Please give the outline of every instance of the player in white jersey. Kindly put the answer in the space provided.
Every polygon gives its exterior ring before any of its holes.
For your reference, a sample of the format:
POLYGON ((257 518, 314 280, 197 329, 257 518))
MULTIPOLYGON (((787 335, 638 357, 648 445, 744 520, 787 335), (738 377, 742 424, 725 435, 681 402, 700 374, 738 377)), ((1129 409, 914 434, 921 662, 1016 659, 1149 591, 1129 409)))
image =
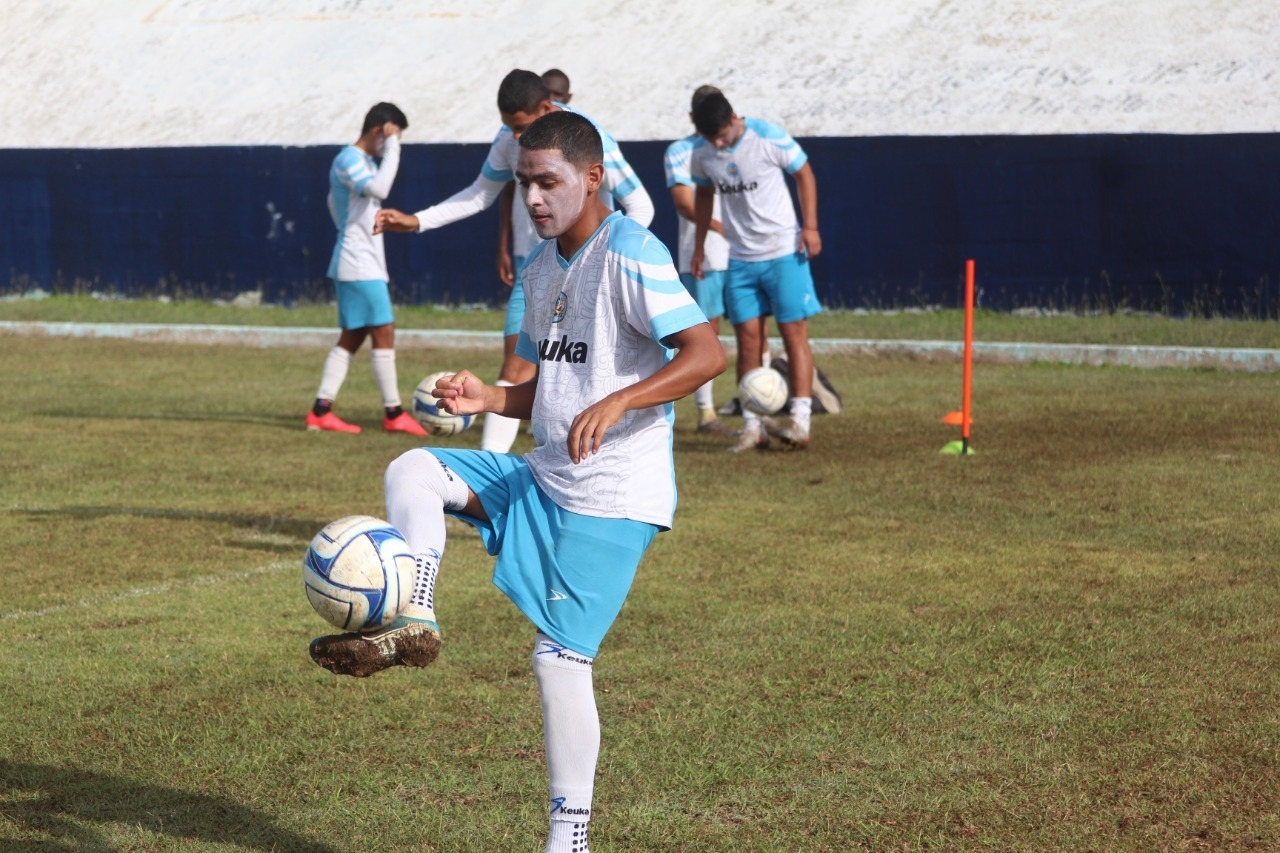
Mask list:
MULTIPOLYGON (((787 352, 791 394, 789 424, 774 431, 787 446, 804 450, 809 443, 814 365, 808 338, 808 318, 821 310, 814 288, 808 261, 822 250, 818 228, 816 182, 805 152, 781 127, 759 120, 738 116, 722 93, 706 96, 694 109, 694 123, 701 137, 691 153, 690 171, 695 182, 696 233, 692 271, 696 278, 704 275, 705 255, 702 243, 710 228, 714 201, 721 198, 724 230, 730 246, 726 301, 727 313, 736 330, 738 379, 761 364, 758 318, 771 312, 775 317, 787 352), (784 175, 793 175, 803 218, 803 228, 798 222, 784 175)), ((766 430, 772 423, 744 410, 745 425, 735 452, 765 445, 768 441, 766 430)))
MULTIPOLYGON (((704 244, 703 277, 695 278, 691 272, 695 233, 695 184, 689 170, 690 155, 700 137, 695 133, 672 143, 666 150, 664 160, 666 183, 678 216, 678 268, 681 280, 710 320, 713 330, 719 335, 719 318, 725 313, 724 291, 729 249, 720 220, 720 205, 718 197, 714 200, 712 217, 704 244)), ((712 384, 708 383, 695 392, 695 403, 699 414, 697 432, 731 436, 735 433, 718 418, 714 404, 712 384)), ((707 96, 721 91, 714 86, 704 85, 694 91, 691 105, 695 107, 707 96)), ((767 357, 767 339, 764 330, 767 319, 760 317, 763 356, 767 357)))
MULTIPOLYGON (((387 209, 378 214, 376 230, 412 233, 437 228, 487 209, 499 198, 505 185, 513 180, 520 134, 538 117, 553 111, 571 110, 567 105, 554 103, 542 78, 534 72, 515 69, 503 79, 498 92, 498 106, 503 125, 493 142, 480 174, 471 185, 442 202, 413 214, 387 209)), ((647 226, 653 218, 653 204, 637 176, 622 154, 615 139, 597 125, 604 145, 605 188, 634 221, 647 226)), ((504 329, 504 361, 498 381, 506 386, 528 380, 533 368, 515 353, 519 319, 524 308, 523 293, 513 288, 504 329)), ((519 423, 493 414, 486 416, 481 449, 507 452, 518 434, 519 423)))
POLYGON ((538 365, 534 379, 516 386, 488 386, 467 370, 439 382, 435 393, 444 409, 459 414, 492 412, 533 420, 536 448, 524 456, 476 450, 421 448, 404 454, 387 467, 387 517, 406 537, 419 563, 412 603, 388 629, 320 638, 311 644, 312 658, 335 673, 364 676, 394 665, 425 666, 439 650, 433 586, 445 545, 446 513, 475 525, 496 562, 493 580, 536 626, 532 667, 542 703, 551 824, 546 853, 585 853, 601 727, 594 699, 592 667, 599 645, 623 605, 642 554, 655 534, 671 526, 676 501, 672 439, 673 403, 725 369, 725 354, 701 311, 681 285, 667 249, 649 231, 599 202, 605 172, 600 135, 583 116, 557 111, 535 121, 523 136, 516 172, 522 197, 543 242, 530 258, 522 284, 529 302, 517 344, 522 355, 538 365))
POLYGON ((359 433, 362 428, 342 420, 331 409, 346 376, 353 356, 367 336, 372 338, 372 366, 384 405, 383 429, 425 436, 425 430, 401 408, 394 349, 394 322, 382 236, 374 234, 375 218, 396 177, 400 158, 400 133, 409 125, 402 110, 386 102, 375 105, 366 115, 359 139, 339 152, 330 168, 328 204, 338 235, 327 273, 335 288, 341 330, 338 342, 327 356, 315 401, 304 422, 308 430, 359 433), (381 156, 381 167, 374 159, 381 156))

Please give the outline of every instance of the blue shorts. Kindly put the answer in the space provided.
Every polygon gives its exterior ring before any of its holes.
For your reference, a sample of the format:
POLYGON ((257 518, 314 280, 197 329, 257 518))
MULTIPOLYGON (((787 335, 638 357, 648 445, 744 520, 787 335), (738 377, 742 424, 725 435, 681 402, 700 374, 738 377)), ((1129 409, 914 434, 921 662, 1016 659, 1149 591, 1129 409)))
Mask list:
POLYGON ((729 320, 735 325, 772 313, 778 323, 798 322, 822 311, 814 287, 807 256, 800 253, 792 253, 772 260, 754 261, 730 260, 725 291, 725 298, 729 320))
POLYGON ((507 337, 519 334, 525 311, 525 296, 521 282, 522 274, 526 265, 526 258, 518 255, 514 260, 515 279, 510 294, 506 311, 503 335, 507 337))
POLYGON ((485 451, 448 449, 434 446, 428 450, 463 479, 480 500, 489 518, 487 522, 459 513, 449 513, 477 528, 489 554, 497 556, 492 580, 540 630, 570 650, 593 657, 623 606, 642 556, 659 528, 653 524, 626 519, 593 517, 563 510, 537 487, 528 464, 521 456, 485 451))
POLYGON ((338 307, 339 327, 348 330, 387 325, 395 321, 387 280, 334 281, 338 307))
POLYGON ((690 273, 680 273, 680 280, 708 319, 712 319, 722 316, 725 312, 725 297, 726 271, 706 271, 702 280, 698 280, 690 273))

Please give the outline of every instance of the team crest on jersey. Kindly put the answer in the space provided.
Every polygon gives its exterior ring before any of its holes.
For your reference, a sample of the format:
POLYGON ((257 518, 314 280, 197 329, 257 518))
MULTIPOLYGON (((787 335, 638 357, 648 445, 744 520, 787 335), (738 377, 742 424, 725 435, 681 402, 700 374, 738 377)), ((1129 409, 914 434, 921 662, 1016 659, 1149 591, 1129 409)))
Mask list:
POLYGON ((559 323, 565 318, 567 310, 567 294, 561 290, 554 304, 551 321, 554 323, 559 323))
POLYGON ((731 161, 727 164, 726 171, 730 176, 737 177, 739 173, 738 167, 737 167, 735 162, 731 161))

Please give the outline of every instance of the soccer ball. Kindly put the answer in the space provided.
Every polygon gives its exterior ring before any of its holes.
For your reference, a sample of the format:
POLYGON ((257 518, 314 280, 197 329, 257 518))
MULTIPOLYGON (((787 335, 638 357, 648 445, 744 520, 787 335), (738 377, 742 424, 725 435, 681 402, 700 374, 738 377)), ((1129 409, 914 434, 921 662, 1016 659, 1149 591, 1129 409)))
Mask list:
POLYGON ((458 434, 470 428, 474 420, 473 415, 453 415, 438 407, 439 400, 431 394, 439 379, 453 375, 454 371, 441 371, 428 376, 419 383, 413 395, 413 415, 418 422, 428 433, 438 436, 446 436, 458 434))
POLYGON ((313 539, 303 561, 303 577, 307 597, 316 611, 333 626, 346 631, 360 631, 376 629, 392 622, 412 594, 416 574, 415 561, 408 544, 397 530, 385 521, 371 516, 351 516, 330 522, 313 539))
POLYGON ((742 378, 739 384, 739 399, 744 408, 761 415, 771 415, 781 410, 786 403, 789 395, 789 391, 786 379, 779 372, 767 367, 760 367, 748 371, 742 378))

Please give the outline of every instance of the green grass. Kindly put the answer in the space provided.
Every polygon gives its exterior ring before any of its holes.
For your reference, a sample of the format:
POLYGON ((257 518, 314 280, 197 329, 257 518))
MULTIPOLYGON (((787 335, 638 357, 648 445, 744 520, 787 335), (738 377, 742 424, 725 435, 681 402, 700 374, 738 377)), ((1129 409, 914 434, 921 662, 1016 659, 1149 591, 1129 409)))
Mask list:
MULTIPOLYGON (((595 668, 603 731, 593 851, 1091 850, 1272 849, 1280 846, 1280 600, 1275 563, 1280 534, 1280 478, 1276 478, 1277 377, 1219 372, 979 365, 974 382, 976 457, 938 456, 956 431, 937 422, 959 398, 956 364, 826 358, 823 366, 846 395, 846 414, 817 417, 811 451, 734 457, 692 431, 685 401, 675 442, 682 498, 675 529, 657 538, 595 668)), ((319 373, 324 351, 6 338, 0 350, 0 541, 4 541, 0 676, 0 848, 19 850, 356 850, 511 851, 540 849, 545 823, 540 721, 529 661, 533 629, 489 582, 491 563, 470 528, 454 523, 437 598, 446 638, 441 659, 427 671, 391 671, 366 680, 336 679, 307 660, 306 642, 325 628, 302 595, 299 561, 309 539, 328 520, 350 513, 382 514, 381 470, 413 440, 382 434, 366 355, 357 358, 338 408, 367 429, 361 437, 306 433, 299 426, 319 373)), ((468 364, 491 376, 499 353, 403 352, 402 386, 434 369, 468 364)), ((476 447, 478 429, 450 442, 476 447)))
MULTIPOLYGON (((1280 348, 1280 322, 1273 320, 1244 320, 1220 318, 1177 318, 1138 314, 1021 316, 1003 312, 981 311, 975 320, 975 334, 979 340, 1054 343, 1215 347, 1280 348)), ((325 305, 243 308, 194 300, 162 302, 152 300, 106 301, 83 296, 57 296, 42 300, 0 301, 0 321, 94 322, 247 325, 336 328, 336 309, 325 305)), ((928 340, 960 340, 964 318, 958 310, 890 313, 826 312, 810 319, 811 338, 828 338, 928 340)), ((404 329, 451 329, 495 331, 502 329, 503 312, 492 310, 452 310, 429 306, 402 306, 397 309, 397 326, 404 329)))

